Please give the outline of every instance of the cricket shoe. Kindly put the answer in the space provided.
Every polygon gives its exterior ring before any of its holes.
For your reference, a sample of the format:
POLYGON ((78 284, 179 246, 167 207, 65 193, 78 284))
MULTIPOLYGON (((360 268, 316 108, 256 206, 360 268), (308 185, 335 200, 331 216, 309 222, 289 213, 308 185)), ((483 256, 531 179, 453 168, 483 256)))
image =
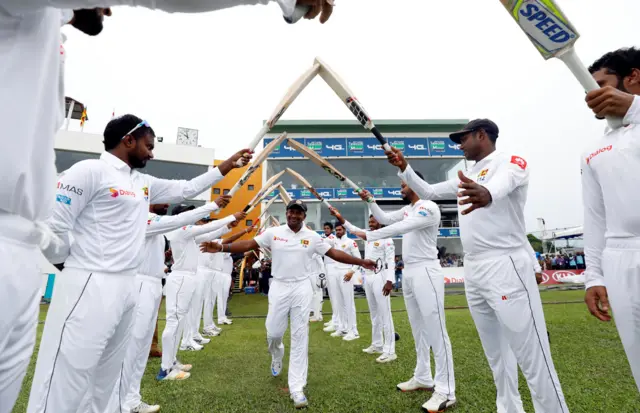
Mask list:
POLYGON ((421 383, 413 377, 409 381, 401 383, 397 385, 397 389, 403 392, 410 392, 419 390, 428 391, 433 391, 435 385, 429 385, 421 383))
POLYGON ((212 341, 209 339, 205 338, 201 336, 195 336, 193 339, 197 344, 202 345, 210 343, 212 341))
POLYGON ((193 366, 190 364, 183 364, 179 361, 175 361, 177 362, 174 362, 173 368, 178 369, 185 372, 189 372, 192 368, 193 366))
POLYGON ((335 326, 331 325, 328 326, 323 329, 324 332, 335 332, 336 330, 335 326))
POLYGON ((182 351, 199 351, 203 349, 204 347, 200 345, 195 342, 190 342, 192 343, 185 344, 181 344, 180 349, 182 351))
POLYGON ((144 402, 140 402, 140 404, 129 411, 132 413, 156 413, 160 411, 160 406, 158 405, 150 405, 144 402))
POLYGON ((202 335, 208 337, 215 337, 220 335, 220 332, 216 330, 212 329, 205 329, 202 331, 202 335))
POLYGON ((328 321, 330 322, 324 323, 324 327, 327 327, 335 325, 333 323, 333 321, 328 321))
POLYGON ((160 369, 160 370, 156 377, 156 380, 161 381, 179 381, 187 379, 190 377, 190 373, 181 370, 176 368, 169 369, 171 370, 166 370, 160 369))
POLYGON ((384 363, 388 363, 393 361, 397 359, 397 355, 395 353, 393 354, 384 353, 376 359, 376 362, 384 364, 384 363))
POLYGON ((342 331, 335 331, 329 336, 334 337, 343 337, 347 335, 347 333, 342 331))
POLYGON ((436 391, 432 396, 427 402, 422 405, 423 411, 430 413, 439 413, 443 412, 450 407, 454 406, 457 400, 453 399, 449 399, 448 396, 442 394, 436 391))
POLYGON ((381 354, 383 353, 382 349, 372 345, 362 350, 362 352, 369 354, 381 354))
POLYGON ((223 320, 218 323, 219 324, 232 325, 233 323, 233 321, 227 318, 223 320))
POLYGON ((294 406, 297 409, 304 408, 308 406, 308 401, 306 397, 302 391, 298 391, 300 392, 295 392, 291 393, 291 399, 293 400, 294 406))
POLYGON ((344 341, 352 341, 358 339, 359 339, 359 335, 354 333, 347 333, 343 338, 344 341))
POLYGON ((277 377, 281 374, 282 366, 282 360, 280 360, 272 359, 271 368, 271 373, 273 377, 277 377))

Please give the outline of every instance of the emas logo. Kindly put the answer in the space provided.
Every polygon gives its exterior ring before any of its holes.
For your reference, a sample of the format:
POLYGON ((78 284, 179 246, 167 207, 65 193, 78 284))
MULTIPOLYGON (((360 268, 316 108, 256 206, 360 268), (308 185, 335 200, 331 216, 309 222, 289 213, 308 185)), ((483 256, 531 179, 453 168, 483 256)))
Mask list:
POLYGON ((612 149, 612 145, 609 145, 609 146, 601 148, 594 152, 589 155, 586 159, 586 163, 589 164, 590 164, 590 162, 593 158, 602 153, 610 151, 612 149))
POLYGON ((428 210, 425 207, 421 206, 418 210, 418 214, 425 217, 429 216, 428 210))
POLYGON ((116 198, 119 196, 131 196, 135 198, 136 195, 135 192, 114 188, 109 188, 110 193, 112 198, 116 198))
POLYGON ((309 244, 310 246, 310 241, 308 240, 301 240, 300 243, 304 248, 308 248, 309 244))
POLYGON ((288 242, 288 240, 277 236, 274 236, 273 240, 275 241, 288 242))

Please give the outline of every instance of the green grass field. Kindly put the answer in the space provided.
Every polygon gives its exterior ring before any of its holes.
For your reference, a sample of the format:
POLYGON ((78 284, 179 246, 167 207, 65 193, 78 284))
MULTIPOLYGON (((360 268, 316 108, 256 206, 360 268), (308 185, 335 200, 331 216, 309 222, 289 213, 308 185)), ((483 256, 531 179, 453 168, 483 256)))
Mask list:
MULTIPOLYGON (((159 359, 152 359, 149 363, 142 384, 142 395, 145 402, 162 404, 162 412, 190 413, 229 412, 294 412, 287 390, 287 357, 281 377, 270 377, 270 357, 266 349, 264 319, 267 309, 267 299, 263 296, 236 294, 229 303, 234 322, 200 352, 179 353, 181 361, 194 364, 191 378, 183 382, 157 382, 154 378, 159 366, 159 359)), ((346 342, 323 333, 321 323, 312 323, 310 328, 309 373, 306 394, 310 403, 308 412, 421 412, 420 406, 430 397, 428 393, 401 393, 395 390, 395 384, 411 378, 415 364, 414 345, 402 297, 392 298, 395 328, 402 338, 397 344, 398 360, 388 365, 378 365, 373 357, 360 351, 369 344, 371 335, 369 315, 365 313, 358 313, 359 340, 346 342)), ((640 412, 640 399, 614 324, 601 323, 590 316, 583 303, 545 304, 545 314, 551 337, 552 354, 571 412, 608 412, 625 413, 640 412)), ((458 412, 495 412, 495 389, 490 371, 468 309, 449 309, 446 313, 448 330, 452 341, 457 388, 458 412)), ((545 303, 582 301, 583 291, 546 291, 541 294, 545 303)), ((34 356, 15 413, 25 412, 35 360, 34 356)), ((446 307, 466 306, 465 296, 460 294, 446 296, 446 307)), ((528 389, 521 375, 520 388, 526 411, 533 412, 528 389)), ((366 299, 356 299, 358 311, 367 311, 366 299)), ((46 317, 46 306, 42 306, 41 321, 46 317)), ((284 339, 288 354, 289 334, 284 339)), ((328 313, 330 308, 326 301, 323 309, 328 313)))

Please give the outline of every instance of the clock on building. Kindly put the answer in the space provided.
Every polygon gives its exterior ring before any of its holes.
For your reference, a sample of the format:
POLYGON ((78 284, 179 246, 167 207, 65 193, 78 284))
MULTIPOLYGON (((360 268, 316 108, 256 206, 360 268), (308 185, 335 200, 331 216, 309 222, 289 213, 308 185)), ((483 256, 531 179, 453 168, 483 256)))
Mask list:
POLYGON ((177 140, 177 144, 182 145, 197 146, 198 140, 198 130, 181 127, 179 127, 178 130, 177 140))

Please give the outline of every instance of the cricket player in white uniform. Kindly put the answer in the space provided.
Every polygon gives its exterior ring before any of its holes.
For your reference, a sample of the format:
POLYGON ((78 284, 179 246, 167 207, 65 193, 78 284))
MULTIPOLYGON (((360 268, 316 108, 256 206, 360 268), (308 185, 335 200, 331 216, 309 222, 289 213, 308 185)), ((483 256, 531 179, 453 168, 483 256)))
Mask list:
POLYGON ((53 231, 64 243, 64 247, 55 251, 45 251, 47 258, 54 264, 64 264, 64 269, 57 280, 42 337, 28 408, 28 412, 54 411, 105 410, 121 370, 130 335, 130 330, 136 306, 135 276, 142 260, 149 203, 174 202, 197 195, 222 179, 240 157, 247 162, 241 151, 216 168, 189 181, 159 179, 136 171, 153 158, 154 132, 149 126, 133 115, 126 115, 109 122, 104 132, 105 151, 100 158, 78 162, 60 176, 55 197, 56 202, 48 223, 53 231))
MULTIPOLYGON (((119 385, 117 383, 113 397, 115 406, 119 406, 123 412, 140 413, 152 413, 161 410, 159 405, 149 405, 141 400, 140 391, 140 385, 149 356, 149 350, 155 329, 162 293, 162 280, 164 276, 165 260, 164 252, 165 242, 164 234, 190 224, 227 205, 231 197, 221 196, 216 201, 182 214, 170 216, 159 215, 152 212, 155 205, 151 205, 148 217, 145 241, 143 252, 144 259, 137 272, 136 279, 137 302, 133 325, 131 331, 131 338, 126 353, 119 385)), ((179 378, 186 378, 189 373, 183 373, 179 378)))
POLYGON ((289 389, 295 408, 307 407, 308 402, 303 391, 307 381, 308 359, 308 329, 309 313, 313 292, 309 280, 310 265, 314 254, 326 255, 339 262, 375 269, 375 263, 370 260, 362 260, 332 248, 315 232, 303 226, 307 208, 302 200, 293 200, 286 207, 287 225, 269 228, 252 240, 241 241, 230 244, 206 243, 201 246, 202 250, 212 252, 243 253, 251 250, 268 249, 272 252, 272 268, 273 280, 268 297, 269 305, 266 324, 268 347, 272 357, 271 372, 273 376, 278 376, 281 372, 285 349, 282 340, 287 328, 287 318, 291 323, 291 346, 288 381, 289 389))
MULTIPOLYGON (((332 274, 330 272, 330 267, 334 261, 325 256, 323 260, 325 268, 326 284, 327 293, 331 304, 332 314, 331 318, 326 324, 325 322, 323 331, 332 333, 336 331, 336 328, 339 324, 339 317, 337 309, 339 303, 332 297, 337 295, 337 289, 341 283, 337 282, 331 283, 332 274)), ((322 238, 333 247, 335 239, 335 235, 333 234, 334 228, 332 222, 325 222, 323 226, 324 234, 322 234, 322 238)))
POLYGON ((528 250, 523 211, 528 189, 529 173, 527 162, 523 158, 497 152, 495 146, 499 131, 495 123, 485 118, 472 121, 461 131, 451 134, 450 138, 461 146, 467 160, 475 161, 474 165, 466 174, 460 171, 457 178, 431 186, 415 173, 397 148, 387 154, 391 163, 400 168, 399 177, 424 200, 459 196, 461 240, 465 254, 465 291, 471 314, 476 325, 487 359, 492 370, 497 390, 497 412, 502 413, 524 413, 519 392, 517 367, 520 366, 530 388, 535 411, 542 413, 567 413, 568 409, 551 356, 541 299, 531 263, 532 257, 528 250))
MULTIPOLYGON (((365 258, 375 261, 381 260, 383 267, 382 271, 377 274, 373 271, 365 270, 364 288, 369 307, 372 327, 372 344, 362 351, 369 354, 382 354, 375 360, 380 363, 387 363, 397 359, 395 348, 395 335, 391 309, 390 296, 395 278, 395 247, 392 238, 386 238, 373 241, 367 240, 365 246, 365 258)), ((344 219, 337 209, 333 208, 331 212, 342 225, 352 234, 365 232, 344 219)), ((369 231, 376 231, 383 227, 372 214, 369 218, 369 231)))
MULTIPOLYGON (((379 223, 387 226, 374 231, 356 232, 355 235, 368 241, 375 241, 403 235, 402 259, 404 263, 403 278, 403 295, 416 346, 417 362, 413 377, 409 381, 398 384, 397 389, 404 392, 419 390, 434 390, 432 397, 421 407, 428 412, 441 412, 456 404, 455 379, 451 343, 447 332, 444 308, 444 278, 437 255, 437 239, 441 216, 438 206, 431 201, 421 200, 415 192, 402 180, 401 187, 402 198, 410 204, 399 210, 386 213, 375 202, 369 204, 373 215, 379 223), (431 372, 430 361, 430 349, 433 350, 435 365, 435 383, 431 372)), ((364 201, 373 199, 371 194, 365 190, 359 194, 364 201)))
POLYGON ((640 200, 637 190, 640 167, 640 67, 640 49, 630 48, 608 53, 596 61, 589 69, 601 88, 588 94, 586 100, 589 106, 599 118, 610 116, 622 118, 624 126, 615 130, 607 130, 603 138, 589 145, 583 154, 581 164, 584 207, 584 234, 586 262, 585 301, 591 313, 601 321, 611 321, 609 310, 613 310, 617 328, 637 385, 640 391, 640 222, 637 210, 640 200))
MULTIPOLYGON (((183 370, 177 360, 177 354, 179 342, 184 330, 185 321, 191 305, 197 283, 196 274, 199 254, 197 245, 202 242, 214 240, 227 233, 241 220, 247 215, 243 212, 238 212, 221 219, 205 224, 191 225, 185 226, 166 235, 171 244, 174 261, 171 274, 166 283, 166 322, 162 337, 163 352, 160 370, 156 377, 157 380, 171 380, 183 370)), ((173 216, 183 213, 190 207, 179 204, 172 212, 173 216)), ((203 348, 196 343, 187 343, 187 350, 199 350, 203 348)))
MULTIPOLYGON (((357 329, 357 322, 354 297, 354 287, 352 279, 353 275, 359 270, 358 266, 349 265, 330 260, 326 265, 330 280, 328 285, 332 288, 334 295, 332 305, 333 312, 337 314, 337 325, 334 324, 335 331, 330 335, 333 337, 341 337, 346 341, 351 341, 359 338, 359 333, 357 329)), ((351 239, 347 236, 346 230, 342 224, 337 223, 335 226, 336 235, 332 240, 332 247, 340 251, 344 252, 357 258, 362 258, 359 249, 355 240, 351 239)))
MULTIPOLYGON (((15 142, 21 142, 0 151, 0 175, 4 178, 0 192, 0 220, 3 230, 0 239, 0 257, 5 264, 0 272, 0 281, 3 287, 0 297, 0 310, 3 315, 0 325, 3 337, 0 341, 0 413, 11 412, 15 403, 34 348, 39 307, 41 276, 33 258, 34 250, 57 246, 50 244, 51 236, 43 224, 54 207, 56 178, 54 140, 64 118, 64 73, 62 65, 64 53, 61 47, 61 23, 69 22, 69 10, 75 9, 71 25, 88 34, 96 36, 102 29, 102 16, 111 14, 108 9, 95 7, 93 16, 83 12, 95 6, 96 0, 0 0, 0 61, 13 63, 3 65, 0 90, 0 123, 6 136, 19 137, 15 142)), ((234 2, 167 0, 100 0, 101 6, 118 5, 133 5, 173 12, 205 12, 247 4, 268 3, 268 0, 238 0, 234 2)), ((278 0, 285 17, 292 17, 296 3, 311 6, 305 18, 313 19, 318 16, 321 23, 328 21, 333 9, 332 3, 322 0, 278 0)))

